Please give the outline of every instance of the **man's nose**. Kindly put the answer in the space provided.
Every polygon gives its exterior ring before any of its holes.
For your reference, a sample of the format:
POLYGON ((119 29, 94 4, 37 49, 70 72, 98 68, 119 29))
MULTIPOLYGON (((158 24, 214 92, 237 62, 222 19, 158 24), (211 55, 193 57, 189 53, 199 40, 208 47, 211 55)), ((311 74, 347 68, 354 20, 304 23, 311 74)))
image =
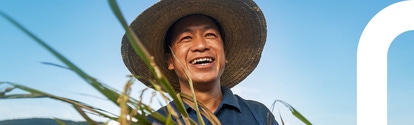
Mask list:
POLYGON ((196 39, 193 43, 192 51, 204 51, 209 49, 209 47, 206 40, 204 38, 200 37, 196 39))

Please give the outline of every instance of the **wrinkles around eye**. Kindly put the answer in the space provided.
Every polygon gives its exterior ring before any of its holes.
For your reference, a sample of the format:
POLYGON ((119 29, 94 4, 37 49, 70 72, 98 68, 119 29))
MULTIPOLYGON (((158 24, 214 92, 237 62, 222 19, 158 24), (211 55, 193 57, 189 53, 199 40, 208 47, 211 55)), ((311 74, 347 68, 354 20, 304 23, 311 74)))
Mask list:
POLYGON ((187 41, 192 39, 193 38, 189 36, 185 36, 183 37, 182 37, 180 41, 187 41))
POLYGON ((207 38, 216 38, 218 36, 216 34, 212 33, 208 33, 204 36, 207 38))

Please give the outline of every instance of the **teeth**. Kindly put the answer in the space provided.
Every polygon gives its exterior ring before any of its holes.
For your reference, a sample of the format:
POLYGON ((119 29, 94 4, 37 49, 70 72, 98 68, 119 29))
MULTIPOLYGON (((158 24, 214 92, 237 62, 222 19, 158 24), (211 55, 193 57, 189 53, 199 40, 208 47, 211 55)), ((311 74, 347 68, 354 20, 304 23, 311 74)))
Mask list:
POLYGON ((208 62, 212 62, 212 58, 199 58, 194 60, 190 63, 192 64, 201 63, 205 62, 203 63, 208 62))

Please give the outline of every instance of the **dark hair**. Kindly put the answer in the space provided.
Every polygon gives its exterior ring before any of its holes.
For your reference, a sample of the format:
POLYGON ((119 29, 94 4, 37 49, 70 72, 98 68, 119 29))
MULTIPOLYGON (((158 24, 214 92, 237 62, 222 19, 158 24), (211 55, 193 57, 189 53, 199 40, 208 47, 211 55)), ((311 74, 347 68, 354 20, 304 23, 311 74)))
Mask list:
POLYGON ((174 30, 175 26, 177 23, 178 22, 184 18, 189 16, 198 15, 202 15, 207 17, 211 19, 218 29, 220 34, 221 39, 222 37, 223 45, 225 46, 224 36, 225 36, 221 25, 217 20, 209 16, 201 14, 191 14, 193 15, 188 15, 179 19, 172 24, 167 31, 164 41, 165 45, 164 43, 164 49, 165 53, 171 53, 169 46, 170 47, 172 43, 172 34, 174 30))

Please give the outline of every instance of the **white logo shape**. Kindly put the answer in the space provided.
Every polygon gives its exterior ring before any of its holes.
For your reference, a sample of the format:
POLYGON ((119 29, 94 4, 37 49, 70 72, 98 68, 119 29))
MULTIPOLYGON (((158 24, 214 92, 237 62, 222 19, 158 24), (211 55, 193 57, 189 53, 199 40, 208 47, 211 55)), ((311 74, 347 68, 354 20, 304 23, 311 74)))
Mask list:
POLYGON ((408 0, 395 3, 383 9, 372 18, 365 28, 360 38, 357 51, 357 125, 387 125, 387 56, 389 47, 393 40, 399 35, 407 31, 414 30, 414 0, 408 0))

